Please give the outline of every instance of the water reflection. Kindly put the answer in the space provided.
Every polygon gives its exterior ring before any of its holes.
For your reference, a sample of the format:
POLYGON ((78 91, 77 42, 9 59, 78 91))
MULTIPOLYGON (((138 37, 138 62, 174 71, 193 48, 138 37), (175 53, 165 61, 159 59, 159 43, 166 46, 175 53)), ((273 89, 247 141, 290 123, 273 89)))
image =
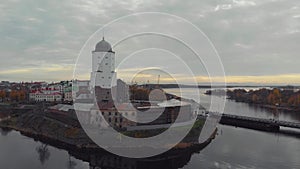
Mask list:
POLYGON ((1 137, 2 136, 6 136, 13 130, 9 129, 4 129, 0 128, 1 137))
POLYGON ((48 146, 49 145, 45 144, 42 143, 41 145, 36 148, 36 150, 39 156, 39 160, 43 166, 45 162, 46 161, 48 160, 50 156, 50 152, 48 148, 48 146))
MULTIPOLYGON (((97 149, 81 149, 74 147, 65 146, 59 143, 47 142, 47 140, 43 140, 44 143, 42 143, 35 149, 38 154, 38 159, 43 167, 46 162, 50 158, 51 154, 48 147, 48 144, 54 147, 59 147, 65 149, 68 153, 68 159, 66 163, 66 169, 74 169, 79 168, 77 164, 78 160, 81 160, 89 164, 89 169, 103 169, 107 168, 112 169, 159 169, 163 168, 176 169, 181 168, 188 164, 193 154, 197 154, 210 144, 213 140, 217 134, 217 129, 209 139, 202 143, 195 143, 191 144, 187 143, 181 143, 176 147, 162 154, 153 157, 145 158, 130 158, 118 156, 108 152, 101 148, 97 149)), ((141 147, 136 150, 140 151, 141 147)), ((148 146, 147 150, 151 148, 148 146)))
POLYGON ((187 169, 212 168, 230 168, 234 169, 241 168, 264 168, 268 169, 279 168, 300 168, 299 158, 300 154, 300 139, 281 134, 268 133, 228 126, 219 126, 219 134, 215 139, 200 146, 182 150, 172 150, 163 155, 157 156, 152 158, 140 159, 133 159, 125 158, 113 155, 106 152, 98 152, 78 151, 74 149, 70 149, 67 151, 61 149, 57 149, 54 145, 46 145, 26 137, 15 131, 10 132, 5 136, 0 136, 0 168, 8 168, 19 169, 23 168, 40 169, 86 169, 115 168, 119 169, 126 168, 183 168, 187 169), (47 150, 51 153, 42 164, 40 156, 45 156, 37 153, 37 149, 47 150))
POLYGON ((70 154, 69 153, 69 158, 67 164, 67 169, 75 169, 77 165, 76 161, 72 158, 70 154))
POLYGON ((198 153, 202 150, 209 144, 211 143, 211 140, 205 143, 196 145, 192 147, 183 149, 181 148, 172 149, 165 153, 157 156, 146 158, 127 158, 119 156, 106 152, 82 152, 78 153, 78 151, 69 151, 70 154, 76 158, 85 161, 89 163, 89 168, 92 169, 99 169, 99 168, 103 169, 107 168, 114 169, 163 169, 161 168, 176 169, 181 168, 188 164, 193 154, 198 153))

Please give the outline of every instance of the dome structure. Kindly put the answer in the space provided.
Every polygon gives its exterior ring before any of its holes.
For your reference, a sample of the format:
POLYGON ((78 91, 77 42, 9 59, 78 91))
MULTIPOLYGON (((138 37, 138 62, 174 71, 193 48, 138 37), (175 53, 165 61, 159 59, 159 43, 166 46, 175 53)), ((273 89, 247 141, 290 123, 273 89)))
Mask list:
POLYGON ((97 44, 95 48, 95 51, 93 52, 112 52, 112 48, 110 44, 106 41, 105 40, 103 36, 103 39, 99 42, 97 44))

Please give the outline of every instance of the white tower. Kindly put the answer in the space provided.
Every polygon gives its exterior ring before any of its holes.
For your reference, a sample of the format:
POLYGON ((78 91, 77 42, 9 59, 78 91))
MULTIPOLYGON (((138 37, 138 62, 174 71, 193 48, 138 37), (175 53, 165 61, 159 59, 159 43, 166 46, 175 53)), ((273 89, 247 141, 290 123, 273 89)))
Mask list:
POLYGON ((102 40, 102 41, 98 42, 96 46, 94 51, 92 51, 92 62, 91 83, 91 87, 94 88, 95 86, 99 86, 103 89, 110 89, 116 86, 116 82, 115 61, 115 53, 112 49, 110 44, 104 40, 104 36, 102 40))

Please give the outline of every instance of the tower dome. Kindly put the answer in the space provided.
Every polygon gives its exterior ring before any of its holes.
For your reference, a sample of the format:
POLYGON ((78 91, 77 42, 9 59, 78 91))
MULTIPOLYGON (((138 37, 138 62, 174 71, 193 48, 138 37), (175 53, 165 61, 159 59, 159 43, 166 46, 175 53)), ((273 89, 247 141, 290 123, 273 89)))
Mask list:
POLYGON ((106 41, 104 40, 104 36, 103 39, 99 42, 97 44, 95 48, 95 51, 93 52, 112 52, 112 48, 110 44, 106 41))

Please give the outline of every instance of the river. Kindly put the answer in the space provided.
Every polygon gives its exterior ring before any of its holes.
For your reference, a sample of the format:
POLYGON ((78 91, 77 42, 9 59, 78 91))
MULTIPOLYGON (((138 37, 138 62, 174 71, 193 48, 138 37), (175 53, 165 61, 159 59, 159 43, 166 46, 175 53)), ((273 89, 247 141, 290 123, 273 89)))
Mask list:
MULTIPOLYGON (((208 169, 212 168, 229 169, 300 169, 300 138, 290 135, 269 133, 246 129, 220 125, 218 128, 218 134, 214 140, 205 148, 198 153, 194 152, 190 152, 179 154, 179 158, 174 159, 172 162, 163 157, 161 159, 161 163, 151 162, 152 165, 148 165, 148 168, 167 168, 163 164, 170 163, 169 168, 199 169, 199 168, 208 169)), ((56 148, 42 143, 21 135, 19 132, 11 131, 5 131, 1 130, 0 137, 0 168, 7 169, 87 169, 110 168, 147 168, 147 166, 140 165, 142 162, 136 159, 121 158, 116 156, 100 155, 93 155, 90 161, 77 155, 69 155, 68 151, 56 148)), ((273 118, 272 110, 268 110, 242 103, 226 100, 225 113, 238 114, 266 118, 273 118)), ((291 113, 281 112, 279 116, 280 120, 295 121, 300 121, 300 116, 295 113, 291 113)), ((215 96, 208 96, 203 94, 205 89, 200 90, 201 103, 204 107, 208 107, 210 102, 210 97, 217 97, 215 96)), ((195 89, 183 89, 183 92, 191 98, 195 97, 195 89)), ((165 89, 171 93, 178 94, 178 89, 165 89)))

